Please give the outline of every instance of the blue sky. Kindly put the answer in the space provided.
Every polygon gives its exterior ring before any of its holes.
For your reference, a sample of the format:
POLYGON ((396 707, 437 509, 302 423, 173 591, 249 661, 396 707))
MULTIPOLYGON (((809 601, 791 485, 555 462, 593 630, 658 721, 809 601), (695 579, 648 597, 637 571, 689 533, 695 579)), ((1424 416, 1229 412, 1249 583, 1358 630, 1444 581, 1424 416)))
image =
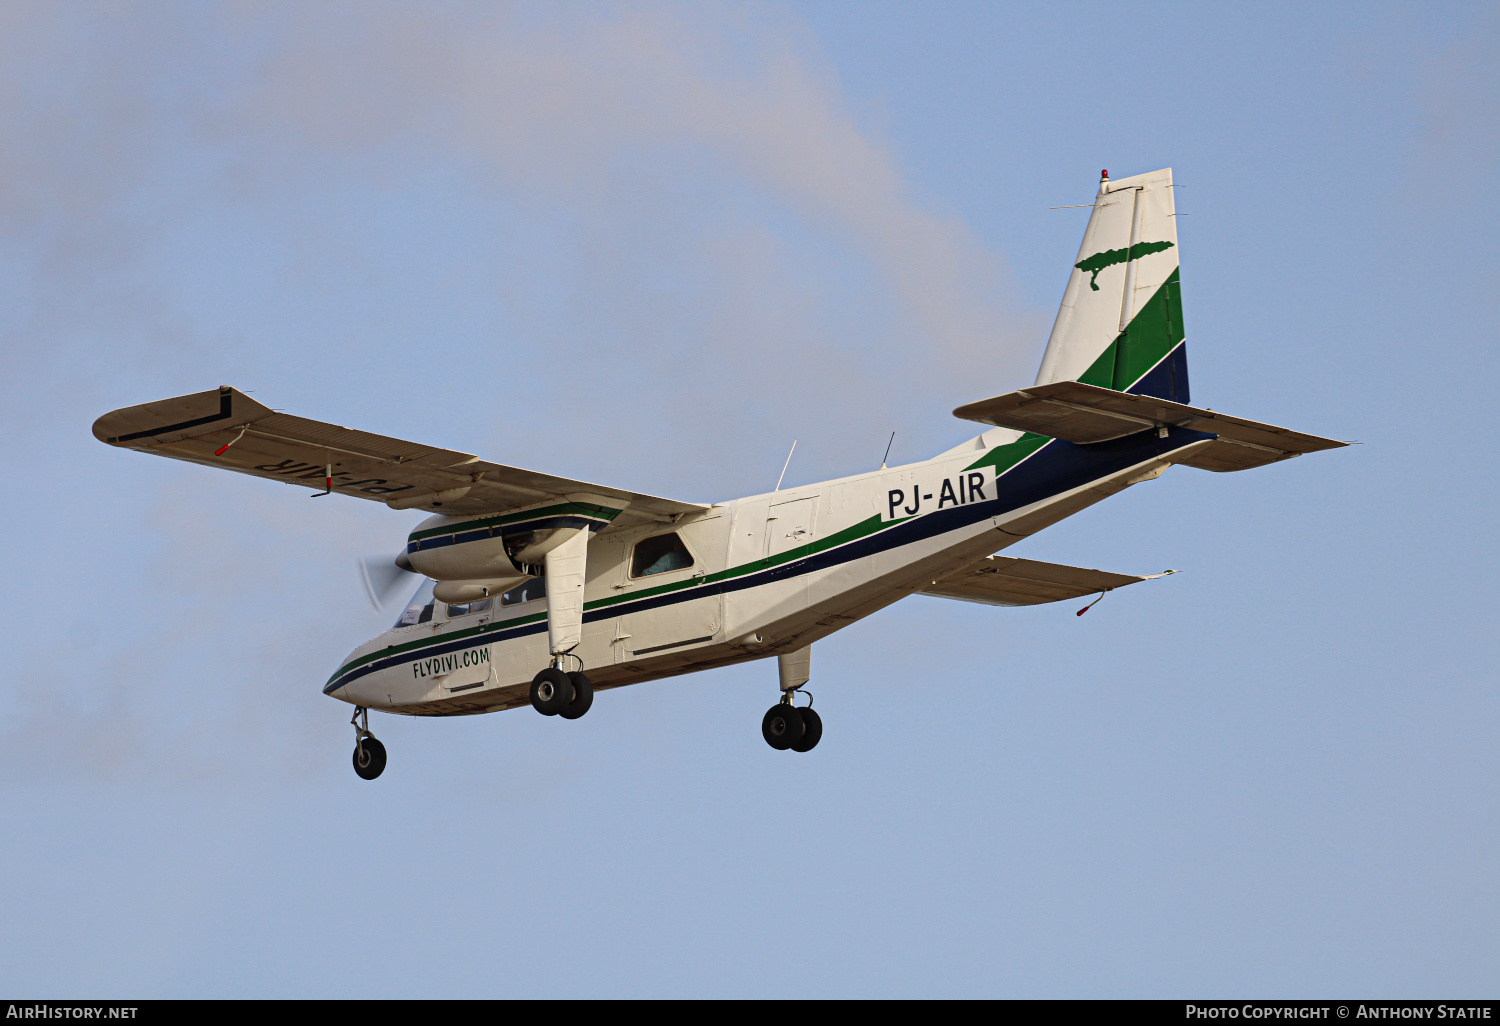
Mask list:
POLYGON ((0 418, 9 438, 6 585, 18 604, 0 635, 0 986, 42 996, 935 996, 1448 996, 1493 993, 1500 956, 1495 490, 1497 267, 1487 194, 1500 149, 1500 24, 1491 5, 692 4, 688 5, 66 5, 19 2, 0 8, 0 418), (1238 475, 1176 469, 1024 542, 1012 554, 1127 572, 1182 571, 1075 616, 1069 604, 1013 611, 914 597, 817 644, 813 685, 827 734, 807 758, 771 753, 756 727, 775 694, 775 664, 757 663, 608 693, 576 724, 520 712, 445 721, 371 717, 392 758, 375 785, 351 774, 346 707, 318 693, 341 656, 388 619, 364 605, 353 562, 395 548, 417 516, 106 448, 88 434, 94 417, 116 407, 230 383, 277 408, 591 480, 703 502, 768 490, 794 438, 790 483, 870 470, 895 429, 894 462, 928 457, 972 433, 949 409, 1030 382, 1087 215, 1100 167, 1117 176, 1174 167, 1193 396, 1202 405, 1364 444, 1238 475))

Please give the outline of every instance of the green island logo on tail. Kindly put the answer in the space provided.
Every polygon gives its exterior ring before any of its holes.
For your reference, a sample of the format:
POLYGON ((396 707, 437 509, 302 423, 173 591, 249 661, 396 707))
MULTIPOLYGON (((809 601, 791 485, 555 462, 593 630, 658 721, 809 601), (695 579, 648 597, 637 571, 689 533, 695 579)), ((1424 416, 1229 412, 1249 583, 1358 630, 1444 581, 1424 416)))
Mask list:
POLYGON ((1128 251, 1128 255, 1126 249, 1113 249, 1100 252, 1074 265, 1078 269, 1086 273, 1091 273, 1090 288, 1095 291, 1099 290, 1096 281, 1098 273, 1107 267, 1146 255, 1153 254, 1171 248, 1174 244, 1168 240, 1161 242, 1138 243, 1128 251))

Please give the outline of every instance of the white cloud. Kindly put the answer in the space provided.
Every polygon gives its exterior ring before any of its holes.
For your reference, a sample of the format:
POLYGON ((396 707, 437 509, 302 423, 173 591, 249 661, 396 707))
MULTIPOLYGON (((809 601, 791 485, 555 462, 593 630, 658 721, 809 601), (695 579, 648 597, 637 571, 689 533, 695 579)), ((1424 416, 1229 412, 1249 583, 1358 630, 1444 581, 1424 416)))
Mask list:
POLYGON ((131 402, 215 384, 227 368, 314 400, 331 365, 378 393, 410 387, 410 367, 377 340, 309 346, 259 337, 241 315, 187 306, 208 284, 269 310, 317 300, 308 280, 359 266, 355 293, 324 285, 330 305, 352 320, 410 274, 397 237, 373 235, 396 255, 361 253, 362 226, 310 206, 307 196, 410 195, 412 179, 464 181, 461 201, 493 205, 526 230, 479 259, 511 317, 510 334, 430 381, 481 382, 458 439, 448 406, 417 407, 413 416, 431 439, 523 463, 575 460, 554 470, 710 499, 769 487, 791 436, 803 438, 789 481, 874 465, 890 428, 926 421, 946 446, 964 427, 945 423, 947 405, 1007 386, 1035 358, 1035 318, 1008 298, 1004 265, 956 218, 919 201, 889 144, 860 124, 806 31, 778 9, 712 5, 546 6, 345 5, 65 8, 39 3, 0 7, 0 224, 3 230, 6 421, 37 440, 16 478, 51 499, 56 522, 38 526, 24 503, 7 513, 36 543, 12 563, 22 580, 85 579, 111 596, 114 622, 90 658, 95 670, 63 692, 48 688, 66 635, 59 620, 3 643, 10 671, 1 751, 12 772, 159 772, 186 777, 243 771, 236 758, 282 759, 299 767, 338 711, 315 720, 316 679, 360 621, 355 612, 310 616, 360 599, 349 568, 355 555, 380 550, 376 510, 348 514, 358 539, 330 537, 330 521, 263 482, 220 482, 202 469, 142 473, 141 458, 99 448, 86 425, 123 391, 131 402), (228 228, 222 220, 258 229, 286 250, 279 274, 228 228), (83 531, 108 495, 115 534, 83 531), (96 468, 87 491, 73 486, 81 459, 96 468), (208 278, 216 260, 232 284, 208 278))

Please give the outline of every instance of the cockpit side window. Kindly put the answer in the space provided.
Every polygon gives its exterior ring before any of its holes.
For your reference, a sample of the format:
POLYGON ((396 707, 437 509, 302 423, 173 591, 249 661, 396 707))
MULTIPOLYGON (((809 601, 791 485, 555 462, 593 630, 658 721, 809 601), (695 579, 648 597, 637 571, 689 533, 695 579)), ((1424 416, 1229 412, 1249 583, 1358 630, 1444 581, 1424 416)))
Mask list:
POLYGON ((448 604, 446 610, 448 618, 453 618, 488 611, 492 606, 492 599, 485 599, 464 604, 448 604))
POLYGON ((399 628, 431 621, 435 605, 432 593, 436 582, 430 579, 424 580, 402 611, 394 627, 399 628))
POLYGON ((521 585, 504 593, 501 597, 501 606, 507 606, 515 605, 546 596, 545 578, 531 578, 521 585))
POLYGON ((636 544, 632 558, 631 577, 644 577, 686 568, 693 565, 694 559, 676 532, 646 538, 636 544))

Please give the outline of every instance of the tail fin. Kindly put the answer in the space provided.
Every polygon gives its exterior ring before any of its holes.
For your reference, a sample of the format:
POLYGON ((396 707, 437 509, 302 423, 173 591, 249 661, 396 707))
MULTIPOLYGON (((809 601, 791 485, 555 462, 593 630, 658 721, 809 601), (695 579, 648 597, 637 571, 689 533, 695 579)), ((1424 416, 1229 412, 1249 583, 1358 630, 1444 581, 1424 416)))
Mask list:
POLYGON ((1107 388, 1186 403, 1190 401, 1178 269, 1177 238, 1171 168, 1111 182, 1104 171, 1091 216, 1035 384, 1074 380, 1107 388))

